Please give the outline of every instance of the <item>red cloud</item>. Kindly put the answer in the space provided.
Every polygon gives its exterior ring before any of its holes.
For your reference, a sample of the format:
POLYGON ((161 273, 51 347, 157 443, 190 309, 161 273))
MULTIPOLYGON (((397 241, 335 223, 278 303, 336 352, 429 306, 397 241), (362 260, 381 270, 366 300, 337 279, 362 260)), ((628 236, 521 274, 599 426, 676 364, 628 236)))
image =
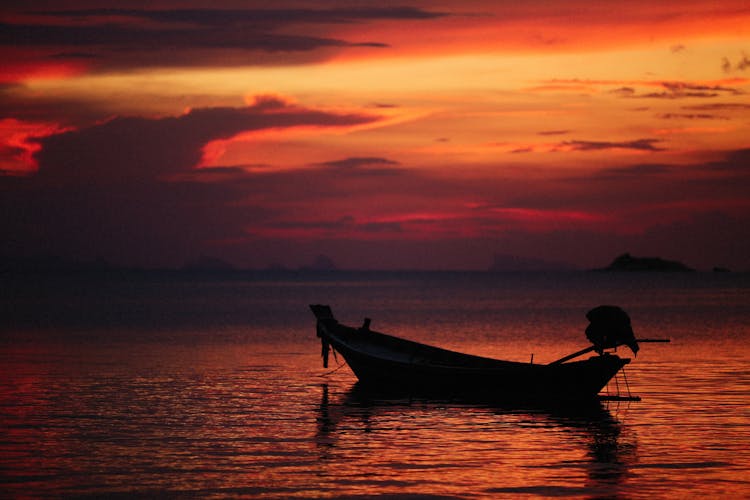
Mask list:
POLYGON ((50 123, 26 122, 14 119, 1 119, 0 124, 0 175, 5 174, 18 175, 31 173, 37 170, 37 163, 33 157, 41 148, 38 141, 44 137, 60 133, 63 129, 56 124, 50 123))

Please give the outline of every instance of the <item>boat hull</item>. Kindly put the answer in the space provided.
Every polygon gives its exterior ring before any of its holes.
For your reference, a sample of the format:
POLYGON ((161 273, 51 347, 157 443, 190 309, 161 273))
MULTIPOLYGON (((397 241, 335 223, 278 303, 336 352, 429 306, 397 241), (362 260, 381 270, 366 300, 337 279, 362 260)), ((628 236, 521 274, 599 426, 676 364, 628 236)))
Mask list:
POLYGON ((336 351, 342 355, 362 385, 374 390, 463 396, 471 393, 502 400, 532 400, 545 399, 568 400, 594 399, 622 367, 631 360, 608 354, 597 355, 585 360, 549 365, 503 361, 460 353, 425 345, 362 328, 354 328, 342 325, 332 318, 318 319, 318 335, 336 351))

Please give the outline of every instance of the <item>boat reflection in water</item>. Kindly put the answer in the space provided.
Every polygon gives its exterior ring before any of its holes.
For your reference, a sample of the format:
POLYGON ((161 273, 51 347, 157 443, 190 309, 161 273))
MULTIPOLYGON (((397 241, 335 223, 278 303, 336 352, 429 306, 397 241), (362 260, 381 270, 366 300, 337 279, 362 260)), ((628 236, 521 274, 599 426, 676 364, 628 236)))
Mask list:
POLYGON ((622 416, 628 403, 618 402, 604 403, 594 400, 582 405, 542 406, 538 405, 512 406, 476 399, 399 398, 374 392, 358 382, 346 392, 338 393, 326 384, 322 384, 316 438, 321 464, 331 463, 330 479, 351 493, 394 493, 407 491, 435 495, 464 495, 468 493, 489 498, 527 494, 561 496, 617 496, 629 476, 629 467, 636 462, 635 437, 631 430, 624 431, 621 423, 613 414, 622 416))

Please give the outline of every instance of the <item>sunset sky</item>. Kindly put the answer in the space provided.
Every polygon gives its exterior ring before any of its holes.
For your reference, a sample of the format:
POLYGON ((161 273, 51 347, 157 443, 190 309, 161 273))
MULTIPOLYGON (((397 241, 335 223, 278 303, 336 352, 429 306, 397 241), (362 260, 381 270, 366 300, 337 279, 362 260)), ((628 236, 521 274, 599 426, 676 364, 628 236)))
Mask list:
POLYGON ((302 266, 324 253, 344 269, 487 269, 496 256, 559 262, 582 268, 604 266, 621 252, 675 259, 702 270, 717 266, 750 271, 750 4, 745 0, 590 1, 267 1, 37 1, 6 1, 0 9, 0 257, 58 256, 68 259, 102 259, 125 266, 178 266, 201 255, 217 256, 241 267, 302 266))

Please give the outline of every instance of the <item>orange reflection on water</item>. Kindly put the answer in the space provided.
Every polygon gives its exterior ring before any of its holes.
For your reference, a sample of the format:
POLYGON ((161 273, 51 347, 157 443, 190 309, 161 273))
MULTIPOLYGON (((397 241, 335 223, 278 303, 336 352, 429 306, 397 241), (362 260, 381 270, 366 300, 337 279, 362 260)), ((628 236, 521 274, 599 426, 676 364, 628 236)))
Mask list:
POLYGON ((549 492, 561 488, 587 495, 612 494, 627 477, 627 464, 633 461, 636 448, 633 435, 623 436, 621 426, 608 410, 597 403, 585 408, 513 408, 474 402, 382 399, 357 389, 331 397, 328 385, 323 385, 316 440, 321 450, 321 460, 336 468, 335 474, 363 484, 361 493, 367 492, 367 476, 377 476, 380 486, 392 484, 394 493, 411 487, 434 494, 455 494, 462 491, 488 495, 549 492))

